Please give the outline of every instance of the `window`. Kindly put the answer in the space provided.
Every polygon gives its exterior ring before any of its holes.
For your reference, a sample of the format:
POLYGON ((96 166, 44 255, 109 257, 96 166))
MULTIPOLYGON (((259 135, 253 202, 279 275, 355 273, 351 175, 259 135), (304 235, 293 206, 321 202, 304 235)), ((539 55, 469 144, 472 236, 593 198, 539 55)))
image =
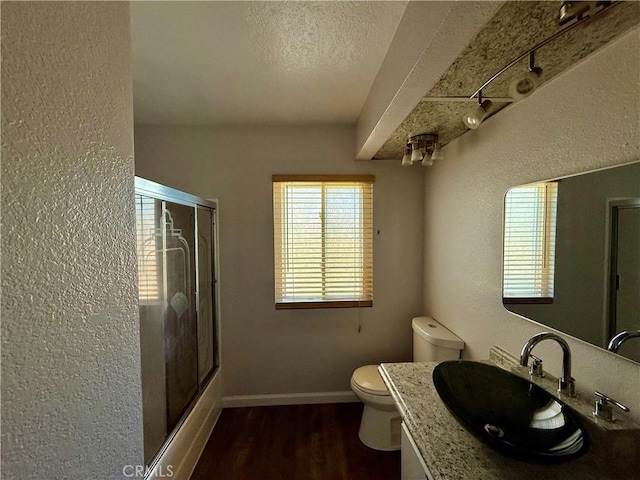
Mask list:
POLYGON ((273 175, 273 182, 275 299, 276 308, 372 307, 373 287, 372 245, 373 241, 373 176, 311 176, 273 175))
POLYGON ((558 182, 542 182, 512 188, 507 193, 505 199, 504 272, 503 303, 552 303, 554 294, 555 246, 558 186, 558 182))

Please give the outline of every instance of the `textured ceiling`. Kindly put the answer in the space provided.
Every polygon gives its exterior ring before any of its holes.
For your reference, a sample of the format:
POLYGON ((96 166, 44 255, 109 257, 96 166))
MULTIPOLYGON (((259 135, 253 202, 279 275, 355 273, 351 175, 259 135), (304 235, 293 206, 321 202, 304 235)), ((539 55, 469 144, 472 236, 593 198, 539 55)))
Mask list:
POLYGON ((139 2, 131 2, 132 53, 135 119, 137 123, 207 125, 353 124, 357 119, 407 5, 407 1, 375 2, 345 1, 333 2, 209 1, 139 2))
MULTIPOLYGON (((537 2, 507 2, 487 24, 429 92, 425 92, 426 97, 469 96, 495 73, 515 58, 562 28, 557 24, 559 2, 541 1, 537 2)), ((536 52, 536 65, 543 69, 541 83, 545 83, 613 39, 640 23, 640 2, 620 2, 584 24, 559 37, 536 52)), ((401 159, 408 136, 420 133, 438 133, 442 144, 446 144, 467 131, 461 116, 474 105, 468 102, 448 102, 424 101, 419 103, 378 151, 373 159, 401 159)), ((483 91, 484 96, 497 97, 508 97, 509 83, 528 70, 528 58, 525 58, 502 75, 483 91)), ((507 103, 496 103, 490 113, 494 113, 505 107, 507 103)))

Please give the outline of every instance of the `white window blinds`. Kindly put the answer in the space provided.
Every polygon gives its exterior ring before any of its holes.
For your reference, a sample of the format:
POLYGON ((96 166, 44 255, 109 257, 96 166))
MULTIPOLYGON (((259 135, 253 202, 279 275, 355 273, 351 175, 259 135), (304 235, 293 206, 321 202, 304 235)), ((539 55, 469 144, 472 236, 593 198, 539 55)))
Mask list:
POLYGON ((371 306, 373 298, 373 267, 372 263, 373 245, 373 176, 307 176, 273 175, 273 182, 275 299, 276 308, 302 308, 371 306))
POLYGON ((136 221, 136 241, 138 264, 138 286, 139 292, 138 296, 141 303, 154 303, 160 301, 160 287, 159 278, 160 272, 159 268, 157 238, 156 234, 157 228, 157 222, 159 205, 157 205, 155 199, 138 194, 135 197, 136 221))
POLYGON ((512 188, 507 193, 505 199, 504 256, 503 274, 504 278, 503 295, 505 303, 534 303, 546 300, 550 302, 554 295, 555 249, 558 182, 542 182, 512 188))

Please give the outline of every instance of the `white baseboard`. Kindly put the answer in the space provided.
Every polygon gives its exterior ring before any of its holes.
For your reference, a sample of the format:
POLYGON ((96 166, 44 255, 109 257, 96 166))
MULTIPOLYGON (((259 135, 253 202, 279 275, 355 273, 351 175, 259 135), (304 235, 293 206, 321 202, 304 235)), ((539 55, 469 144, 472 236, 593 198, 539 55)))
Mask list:
POLYGON ((252 395, 232 396, 223 397, 223 408, 259 406, 291 405, 308 404, 339 403, 353 403, 359 401, 353 392, 348 391, 342 392, 317 392, 307 393, 285 394, 252 395))

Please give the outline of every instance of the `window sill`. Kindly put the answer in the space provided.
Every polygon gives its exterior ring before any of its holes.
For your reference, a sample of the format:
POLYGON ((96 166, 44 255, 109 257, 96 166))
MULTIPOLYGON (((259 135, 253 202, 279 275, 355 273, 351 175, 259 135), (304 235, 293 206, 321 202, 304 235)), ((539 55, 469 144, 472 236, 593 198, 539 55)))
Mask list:
POLYGON ((373 302, 369 300, 370 301, 337 301, 315 302, 302 302, 276 303, 275 306, 276 310, 299 309, 309 309, 332 308, 349 308, 372 307, 373 302))
POLYGON ((507 305, 508 304, 553 304, 554 299, 551 297, 518 297, 518 298, 515 297, 511 298, 503 298, 503 304, 507 305))

